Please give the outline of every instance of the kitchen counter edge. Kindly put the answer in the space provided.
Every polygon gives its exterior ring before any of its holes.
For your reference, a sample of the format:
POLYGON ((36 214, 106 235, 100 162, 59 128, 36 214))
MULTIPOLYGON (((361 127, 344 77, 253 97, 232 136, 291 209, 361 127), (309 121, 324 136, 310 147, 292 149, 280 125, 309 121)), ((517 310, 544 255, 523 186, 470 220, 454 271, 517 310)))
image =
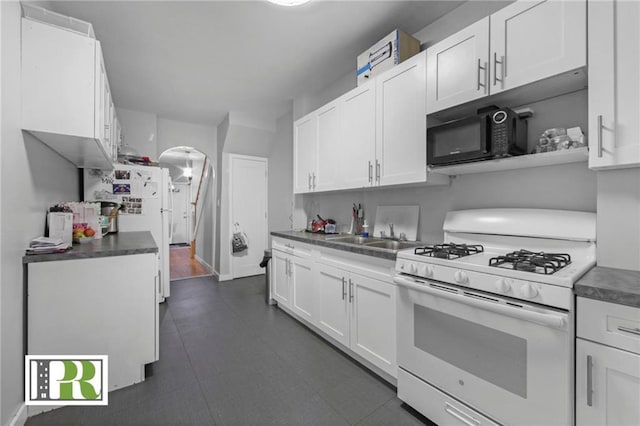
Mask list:
POLYGON ((284 238, 309 244, 316 245, 348 252, 396 261, 397 251, 386 249, 368 247, 361 245, 349 243, 335 242, 330 241, 331 236, 323 234, 317 234, 308 232, 292 231, 275 231, 270 234, 275 237, 284 238))
POLYGON ((574 288, 576 296, 599 300, 607 302, 640 308, 640 271, 627 270, 596 266, 575 283, 574 288))
POLYGON ((113 234, 109 234, 101 239, 97 239, 85 244, 74 244, 72 249, 63 253, 37 254, 24 255, 22 259, 23 264, 53 261, 83 259, 130 255, 150 253, 158 253, 158 247, 150 231, 141 231, 139 232, 120 232, 113 234))

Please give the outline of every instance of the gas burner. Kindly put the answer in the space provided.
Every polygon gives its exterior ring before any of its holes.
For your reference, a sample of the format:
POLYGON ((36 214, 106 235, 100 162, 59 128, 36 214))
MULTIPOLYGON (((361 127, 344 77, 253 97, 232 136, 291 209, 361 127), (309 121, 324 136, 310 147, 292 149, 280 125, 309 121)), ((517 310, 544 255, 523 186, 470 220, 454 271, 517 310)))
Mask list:
POLYGON ((571 258, 569 254, 534 252, 523 250, 519 250, 505 255, 492 258, 488 261, 490 266, 499 267, 527 272, 531 272, 548 275, 552 274, 571 263, 571 258))
POLYGON ((417 248, 413 251, 417 255, 447 259, 455 259, 466 256, 479 253, 484 251, 483 245, 470 245, 464 244, 444 243, 446 244, 430 245, 417 248))

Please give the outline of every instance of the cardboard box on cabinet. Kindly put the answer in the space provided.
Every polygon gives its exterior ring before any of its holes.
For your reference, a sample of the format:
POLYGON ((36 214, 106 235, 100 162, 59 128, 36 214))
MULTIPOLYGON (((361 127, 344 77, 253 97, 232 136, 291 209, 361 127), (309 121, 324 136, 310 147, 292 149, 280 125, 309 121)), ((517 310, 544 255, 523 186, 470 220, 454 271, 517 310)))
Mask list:
POLYGON ((357 84, 359 85, 365 82, 384 71, 388 70, 414 55, 420 52, 420 42, 416 39, 408 34, 398 30, 395 30, 387 36, 382 39, 357 57, 357 84))

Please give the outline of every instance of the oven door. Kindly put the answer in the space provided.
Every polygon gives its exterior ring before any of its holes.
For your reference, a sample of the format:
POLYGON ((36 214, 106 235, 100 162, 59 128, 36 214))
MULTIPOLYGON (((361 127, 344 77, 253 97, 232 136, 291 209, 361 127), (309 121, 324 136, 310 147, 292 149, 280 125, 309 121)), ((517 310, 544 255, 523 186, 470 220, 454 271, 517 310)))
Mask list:
POLYGON ((445 392, 498 422, 509 425, 570 425, 573 420, 573 396, 571 384, 573 379, 572 329, 568 313, 505 299, 436 282, 430 282, 399 274, 394 280, 398 286, 398 353, 398 363, 401 368, 445 392))

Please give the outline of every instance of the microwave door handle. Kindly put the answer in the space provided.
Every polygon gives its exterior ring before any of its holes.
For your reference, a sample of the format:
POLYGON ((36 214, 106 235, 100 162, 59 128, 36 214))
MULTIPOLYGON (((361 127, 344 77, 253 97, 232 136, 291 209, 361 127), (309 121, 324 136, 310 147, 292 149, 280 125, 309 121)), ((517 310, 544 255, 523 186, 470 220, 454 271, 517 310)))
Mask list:
POLYGON ((567 323, 566 315, 557 315, 549 313, 541 313, 501 304, 496 302, 486 301, 480 300, 463 294, 434 289, 427 284, 419 285, 410 279, 400 276, 395 276, 394 281, 397 285, 411 289, 437 297, 448 299, 455 302, 471 306, 476 308, 519 319, 524 320, 559 329, 566 329, 567 323))

